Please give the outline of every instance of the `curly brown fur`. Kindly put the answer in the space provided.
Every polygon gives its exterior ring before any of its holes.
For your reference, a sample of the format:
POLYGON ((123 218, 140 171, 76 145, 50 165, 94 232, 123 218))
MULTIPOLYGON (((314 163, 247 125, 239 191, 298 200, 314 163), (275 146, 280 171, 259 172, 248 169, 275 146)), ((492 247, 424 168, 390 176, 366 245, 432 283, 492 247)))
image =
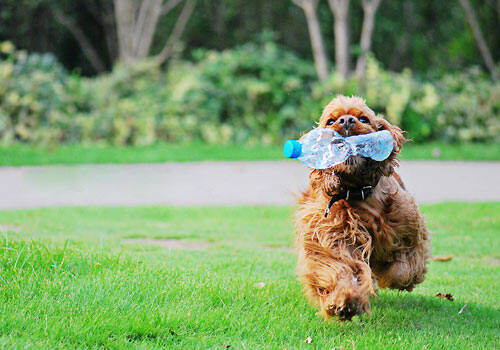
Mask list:
POLYGON ((406 190, 401 179, 394 171, 398 164, 397 158, 405 141, 401 129, 391 124, 366 106, 365 101, 358 97, 337 96, 324 108, 318 127, 334 129, 345 136, 370 133, 381 130, 389 130, 394 137, 394 149, 390 157, 381 162, 356 156, 332 168, 322 170, 312 169, 310 173, 310 184, 299 200, 299 207, 296 214, 296 246, 298 253, 298 272, 308 298, 319 307, 325 317, 337 316, 340 320, 350 320, 355 314, 370 313, 370 297, 375 295, 374 279, 380 288, 390 288, 410 291, 425 278, 427 259, 430 253, 429 235, 422 216, 415 201, 406 190), (348 188, 358 188, 366 185, 376 185, 371 195, 364 200, 340 200, 334 203, 328 216, 324 215, 325 209, 332 195, 348 188))

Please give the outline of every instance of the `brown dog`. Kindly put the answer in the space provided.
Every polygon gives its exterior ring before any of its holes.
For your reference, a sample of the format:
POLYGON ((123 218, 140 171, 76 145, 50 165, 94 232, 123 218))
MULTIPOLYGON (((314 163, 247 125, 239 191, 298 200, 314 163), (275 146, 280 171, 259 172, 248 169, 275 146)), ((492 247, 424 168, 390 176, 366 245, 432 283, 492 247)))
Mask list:
POLYGON ((364 134, 382 130, 389 130, 394 138, 394 150, 386 160, 380 162, 358 156, 351 157, 345 162, 327 170, 312 169, 310 173, 310 185, 300 198, 296 219, 298 262, 298 273, 310 300, 319 306, 325 317, 337 316, 342 320, 349 320, 355 315, 365 312, 370 313, 370 296, 375 295, 375 280, 380 288, 390 288, 410 291, 425 278, 426 260, 429 256, 429 235, 417 205, 394 170, 398 165, 397 157, 405 140, 399 127, 394 126, 367 107, 364 100, 358 97, 336 96, 324 109, 318 125, 322 128, 332 128, 344 136, 364 134))

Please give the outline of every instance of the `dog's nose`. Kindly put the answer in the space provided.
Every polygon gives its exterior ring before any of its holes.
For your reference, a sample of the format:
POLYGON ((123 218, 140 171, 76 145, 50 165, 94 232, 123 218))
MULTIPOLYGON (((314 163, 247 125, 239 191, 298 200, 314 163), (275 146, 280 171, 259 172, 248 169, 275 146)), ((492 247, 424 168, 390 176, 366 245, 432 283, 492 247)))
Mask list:
POLYGON ((338 122, 344 129, 348 130, 352 128, 356 123, 356 119, 352 116, 348 115, 343 115, 345 116, 341 116, 338 120, 338 122))

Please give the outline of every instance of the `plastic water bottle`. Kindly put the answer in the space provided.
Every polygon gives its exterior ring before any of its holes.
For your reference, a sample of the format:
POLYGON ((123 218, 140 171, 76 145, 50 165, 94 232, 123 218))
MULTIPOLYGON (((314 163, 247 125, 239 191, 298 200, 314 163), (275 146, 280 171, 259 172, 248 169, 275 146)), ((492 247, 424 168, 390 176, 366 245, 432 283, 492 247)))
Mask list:
POLYGON ((315 128, 310 132, 301 140, 289 140, 284 144, 283 153, 288 158, 296 158, 311 168, 320 169, 330 168, 347 160, 349 156, 358 155, 371 158, 377 161, 385 160, 391 153, 393 149, 393 138, 390 132, 386 130, 367 134, 348 137, 344 137, 332 129, 328 128, 315 128))

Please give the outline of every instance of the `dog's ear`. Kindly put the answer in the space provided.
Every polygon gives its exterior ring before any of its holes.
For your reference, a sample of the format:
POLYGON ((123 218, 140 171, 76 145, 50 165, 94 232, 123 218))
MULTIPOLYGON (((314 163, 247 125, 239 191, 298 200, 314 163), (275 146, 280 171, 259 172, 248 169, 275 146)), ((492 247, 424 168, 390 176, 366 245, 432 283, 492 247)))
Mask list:
POLYGON ((407 140, 403 135, 403 131, 397 126, 392 125, 386 120, 380 117, 378 117, 375 122, 377 127, 377 131, 388 130, 392 134, 394 141, 394 148, 390 156, 386 160, 382 162, 382 166, 379 168, 384 176, 388 176, 392 174, 394 170, 394 168, 398 166, 398 160, 397 158, 401 152, 402 146, 407 140))
POLYGON ((379 116, 376 120, 377 131, 387 130, 390 131, 393 137, 394 141, 394 149, 393 153, 397 156, 400 152, 404 143, 408 141, 405 137, 404 138, 403 132, 399 127, 391 124, 386 120, 380 117, 379 116))

